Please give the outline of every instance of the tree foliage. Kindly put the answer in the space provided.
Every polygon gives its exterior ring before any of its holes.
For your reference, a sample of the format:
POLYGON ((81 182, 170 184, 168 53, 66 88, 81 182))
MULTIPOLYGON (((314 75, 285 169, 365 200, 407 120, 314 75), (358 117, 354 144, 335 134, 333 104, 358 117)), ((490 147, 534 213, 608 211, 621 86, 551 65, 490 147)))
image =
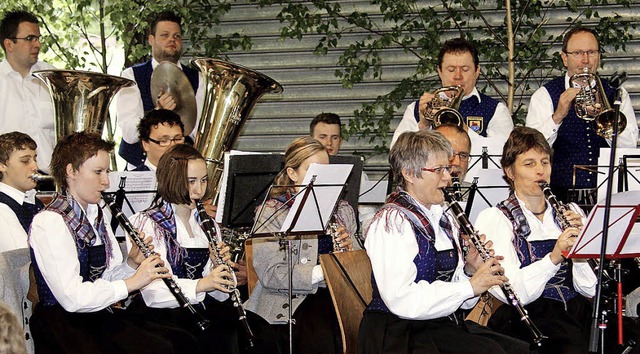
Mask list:
MULTIPOLYGON (((346 2, 319 0, 298 1, 290 0, 254 0, 261 6, 283 6, 277 17, 284 25, 281 30, 281 37, 301 39, 308 35, 321 36, 314 51, 321 55, 333 52, 340 52, 335 74, 346 89, 363 82, 382 79, 384 72, 385 54, 392 50, 401 50, 415 57, 415 71, 408 77, 404 78, 388 93, 377 97, 354 112, 354 118, 350 120, 345 133, 363 139, 374 145, 374 153, 387 152, 386 143, 392 119, 397 116, 405 100, 419 97, 422 93, 440 85, 436 71, 437 55, 442 42, 453 37, 465 37, 477 46, 481 57, 483 90, 495 93, 507 102, 516 122, 521 122, 526 110, 521 98, 529 95, 532 88, 539 86, 541 82, 531 82, 532 77, 542 82, 561 71, 562 63, 558 50, 564 33, 571 27, 587 21, 591 24, 597 23, 596 27, 605 48, 624 49, 624 45, 630 38, 631 21, 618 15, 601 16, 598 9, 603 9, 608 0, 510 0, 511 17, 506 16, 505 3, 481 0, 371 0, 367 2, 346 2), (562 22, 546 26, 558 10, 570 13, 562 22), (512 28, 513 58, 508 57, 509 33, 507 29, 507 20, 511 21, 512 28), (509 71, 508 60, 513 62, 513 69, 509 71), (516 96, 515 102, 507 99, 516 96)), ((629 0, 617 1, 619 7, 629 7, 629 0)))

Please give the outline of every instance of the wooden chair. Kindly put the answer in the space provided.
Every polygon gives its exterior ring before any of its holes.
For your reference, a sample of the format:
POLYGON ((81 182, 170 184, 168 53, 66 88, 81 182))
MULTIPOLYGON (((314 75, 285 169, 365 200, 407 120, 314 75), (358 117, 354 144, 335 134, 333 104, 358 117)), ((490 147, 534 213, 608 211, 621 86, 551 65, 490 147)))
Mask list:
POLYGON ((359 328, 364 310, 372 298, 371 276, 372 272, 369 258, 364 250, 326 254, 320 256, 320 263, 323 269, 325 280, 330 291, 340 327, 342 338, 343 352, 349 354, 356 353, 359 328))
POLYGON ((245 241, 245 252, 247 272, 247 280, 248 292, 249 296, 250 296, 258 281, 258 277, 253 265, 252 250, 252 239, 250 238, 245 241))
POLYGON ((487 326, 487 324, 491 316, 503 303, 488 292, 486 292, 481 295, 479 300, 477 304, 467 316, 466 319, 477 323, 483 326, 487 326))

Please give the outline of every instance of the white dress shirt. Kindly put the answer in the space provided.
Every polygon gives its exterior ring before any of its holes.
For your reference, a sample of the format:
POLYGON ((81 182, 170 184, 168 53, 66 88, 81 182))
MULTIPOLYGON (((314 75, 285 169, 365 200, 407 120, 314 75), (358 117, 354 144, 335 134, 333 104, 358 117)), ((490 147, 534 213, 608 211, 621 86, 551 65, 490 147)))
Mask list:
MULTIPOLYGON (((164 262, 164 266, 173 274, 172 268, 167 258, 167 247, 162 234, 155 231, 160 227, 155 222, 142 213, 137 213, 129 217, 135 227, 146 235, 153 237, 154 252, 160 255, 164 262)), ((209 243, 205 234, 200 227, 195 216, 198 210, 194 209, 190 214, 189 225, 195 237, 190 237, 186 228, 181 219, 174 215, 174 219, 176 223, 177 240, 180 245, 185 248, 209 248, 209 243)), ((162 279, 158 279, 141 289, 141 292, 146 305, 153 308, 177 308, 179 305, 176 299, 169 290, 162 279)), ((193 305, 203 301, 207 292, 196 292, 196 286, 201 277, 207 276, 211 271, 214 266, 210 258, 203 269, 203 272, 200 277, 195 279, 179 278, 174 275, 173 278, 184 294, 193 305)), ((219 301, 223 301, 227 299, 229 295, 219 291, 215 290, 208 293, 210 295, 219 301)), ((128 250, 132 248, 131 240, 127 236, 126 241, 128 250)), ((214 221, 217 234, 220 242, 221 231, 214 221)))
MULTIPOLYGON (((499 138, 506 141, 510 133, 514 126, 511 116, 508 109, 504 103, 499 102, 493 115, 487 127, 487 137, 483 137, 471 129, 467 130, 473 146, 482 146, 483 142, 489 139, 499 138)), ((394 133, 390 147, 392 147, 400 134, 406 131, 418 131, 419 129, 414 115, 416 102, 414 101, 409 105, 405 111, 402 119, 394 133)), ((474 86, 472 93, 463 97, 463 101, 475 95, 480 103, 482 102, 479 93, 474 86)))
MULTIPOLYGON (((118 301, 125 299, 128 295, 127 287, 123 279, 130 277, 136 272, 124 260, 118 244, 110 228, 106 228, 111 242, 113 258, 109 259, 109 266, 104 272, 101 278, 92 282, 84 281, 80 273, 80 265, 75 241, 62 216, 55 212, 45 210, 34 217, 31 227, 29 243, 33 250, 37 264, 46 282, 56 299, 67 312, 95 312, 103 309, 118 301)), ((98 214, 98 205, 90 204, 86 211, 88 221, 93 225, 98 214)), ((96 237, 96 246, 102 244, 100 238, 96 237)), ((110 219, 105 216, 105 220, 110 219)))
POLYGON ((38 167, 42 170, 48 172, 55 141, 54 116, 53 103, 47 87, 41 80, 31 75, 33 71, 55 69, 52 65, 40 61, 32 66, 28 75, 23 78, 5 59, 0 64, 0 134, 14 131, 18 131, 29 135, 37 143, 38 167))
MULTIPOLYGON (((534 128, 541 132, 545 137, 550 145, 554 143, 557 137, 557 133, 559 128, 562 123, 556 125, 551 115, 555 112, 552 100, 546 88, 543 86, 534 92, 531 98, 526 119, 526 126, 534 128)), ((618 135, 618 147, 627 147, 636 148, 638 140, 638 125, 633 107, 628 92, 623 88, 621 88, 621 96, 622 98, 620 111, 627 117, 627 125, 624 131, 618 135)), ((565 74, 565 89, 569 87, 569 82, 570 78, 568 74, 565 74)), ((611 145, 611 140, 607 139, 608 144, 611 145)))
MULTIPOLYGON (((3 203, 0 203, 0 225, 3 225, 3 231, 0 237, 0 252, 21 248, 28 248, 27 235, 18 218, 14 211, 7 205, 3 203)), ((0 182, 0 192, 5 193, 19 204, 21 205, 25 202, 33 204, 35 203, 35 193, 24 193, 4 183, 0 182)))
MULTIPOLYGON (((415 320, 425 320, 439 318, 450 315, 460 308, 472 308, 477 302, 477 297, 474 297, 472 286, 463 271, 464 261, 460 252, 458 251, 459 260, 451 282, 446 282, 437 280, 431 283, 424 280, 416 282, 417 270, 414 260, 419 251, 414 230, 402 212, 395 210, 386 210, 376 215, 367 232, 365 240, 365 248, 370 259, 375 280, 382 299, 391 312, 401 318, 415 320)), ((436 233, 435 238, 435 247, 438 252, 453 249, 451 242, 442 229, 438 226, 443 210, 441 206, 435 205, 428 209, 420 204, 422 210, 428 218, 436 233)), ((454 239, 458 244, 458 230, 454 227, 454 239)))
MULTIPOLYGON (((554 265, 550 259, 550 254, 546 255, 541 259, 522 268, 513 243, 514 236, 512 224, 502 211, 493 207, 484 210, 480 213, 474 225, 480 234, 486 234, 487 240, 493 241, 493 249, 496 255, 500 255, 504 257, 500 262, 510 283, 524 305, 528 304, 536 300, 542 295, 546 284, 556 273, 560 269, 560 265, 554 265)), ((528 241, 556 240, 562 232, 555 222, 552 213, 552 208, 548 206, 541 222, 531 211, 524 207, 525 203, 518 199, 531 230, 528 241)), ((590 298, 595 295, 596 277, 588 264, 585 260, 573 259, 573 281, 574 289, 583 296, 590 298)), ((493 295, 498 297, 503 302, 508 303, 502 292, 495 286, 491 291, 493 295)))
MULTIPOLYGON (((140 91, 137 85, 126 87, 120 90, 116 96, 117 117, 118 125, 122 132, 122 136, 125 141, 130 144, 136 144, 139 140, 139 136, 137 127, 144 114, 143 102, 140 91)), ((202 111, 202 107, 204 99, 204 92, 202 76, 199 74, 198 88, 195 95, 197 110, 196 122, 193 132, 187 132, 193 139, 198 126, 198 120, 202 111)), ((132 68, 128 67, 121 74, 122 77, 135 81, 135 76, 132 68)), ((154 58, 151 63, 153 70, 159 64, 154 58)), ((182 69, 182 64, 178 62, 178 66, 182 69)))

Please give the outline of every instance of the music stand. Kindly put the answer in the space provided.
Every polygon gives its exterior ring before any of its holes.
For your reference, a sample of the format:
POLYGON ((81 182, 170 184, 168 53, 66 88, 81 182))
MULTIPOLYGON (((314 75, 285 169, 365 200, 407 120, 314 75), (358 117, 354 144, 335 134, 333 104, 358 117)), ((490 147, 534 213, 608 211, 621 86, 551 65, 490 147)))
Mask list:
POLYGON ((465 205, 465 213, 471 220, 475 220, 480 212, 486 208, 495 206, 498 203, 508 198, 509 194, 509 186, 503 178, 504 174, 502 170, 488 169, 483 169, 475 171, 474 180, 468 190, 468 194, 467 201, 465 205), (476 199, 480 200, 478 203, 476 199))
MULTIPOLYGON (((110 187, 103 193, 114 195, 118 206, 128 218, 129 217, 139 211, 149 207, 156 193, 155 187, 157 183, 155 173, 151 171, 118 171, 109 173, 110 187)), ((114 217, 113 217, 111 225, 113 233, 119 241, 123 241, 126 236, 114 217)))
MULTIPOLYGON (((263 202, 251 232, 251 237, 262 236, 270 237, 275 236, 279 239, 280 245, 287 251, 288 283, 288 311, 289 341, 289 353, 293 353, 293 318, 292 299, 293 281, 292 277, 293 267, 293 240, 303 235, 324 234, 328 227, 330 219, 337 207, 348 177, 352 169, 352 165, 331 164, 329 165, 312 163, 309 168, 301 185, 295 187, 303 187, 292 197, 294 201, 279 231, 269 230, 260 230, 272 219, 283 211, 289 200, 262 221, 267 199, 263 202)), ((271 188, 283 186, 272 186, 271 188)))

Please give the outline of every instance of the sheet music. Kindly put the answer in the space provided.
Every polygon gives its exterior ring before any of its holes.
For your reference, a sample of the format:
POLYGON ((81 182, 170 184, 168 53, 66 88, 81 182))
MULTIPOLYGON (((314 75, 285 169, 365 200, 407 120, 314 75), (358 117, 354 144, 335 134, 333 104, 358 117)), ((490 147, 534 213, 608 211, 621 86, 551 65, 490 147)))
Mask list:
POLYGON ((503 151, 503 147, 505 142, 504 138, 499 137, 490 139, 479 136, 479 138, 474 139, 472 138, 471 159, 469 162, 469 169, 465 178, 465 182, 473 182, 473 176, 478 173, 478 170, 482 170, 482 157, 483 149, 486 148, 489 156, 488 161, 487 168, 491 170, 501 170, 500 163, 500 156, 503 151))
MULTIPOLYGON (((608 176, 608 167, 610 158, 611 150, 610 148, 600 148, 600 156, 598 160, 598 167, 597 182, 600 187, 598 189, 598 196, 601 197, 606 195, 607 183, 603 183, 608 176)), ((640 190, 640 158, 627 158, 628 175, 629 191, 640 190), (630 176, 636 176, 634 178, 630 176)), ((620 163, 620 159, 624 156, 636 156, 640 155, 640 149, 636 148, 617 148, 616 151, 615 163, 617 167, 620 163)), ((618 175, 616 171, 613 180, 613 190, 614 192, 618 190, 618 175)))
MULTIPOLYGON (((156 174, 152 171, 114 171, 109 173, 110 187, 105 191, 114 193, 119 190, 121 178, 125 178, 125 185, 124 189, 126 199, 123 203, 122 208, 123 213, 128 217, 139 211, 142 211, 150 206, 156 193, 157 185, 156 174), (152 191, 148 193, 134 193, 134 192, 152 191)), ((124 232, 121 227, 118 227, 114 236, 120 237, 124 236, 124 232)))
POLYGON ((389 180, 384 180, 379 181, 377 180, 372 181, 361 179, 360 190, 360 196, 358 202, 362 204, 384 204, 386 200, 389 180))
MULTIPOLYGON (((478 169, 471 175, 478 178, 477 190, 475 194, 472 208, 468 219, 475 221, 482 210, 495 206, 499 202, 503 201, 509 197, 509 186, 503 177, 504 173, 501 169, 478 169)), ((466 208, 466 202, 461 204, 462 208, 466 208)))

